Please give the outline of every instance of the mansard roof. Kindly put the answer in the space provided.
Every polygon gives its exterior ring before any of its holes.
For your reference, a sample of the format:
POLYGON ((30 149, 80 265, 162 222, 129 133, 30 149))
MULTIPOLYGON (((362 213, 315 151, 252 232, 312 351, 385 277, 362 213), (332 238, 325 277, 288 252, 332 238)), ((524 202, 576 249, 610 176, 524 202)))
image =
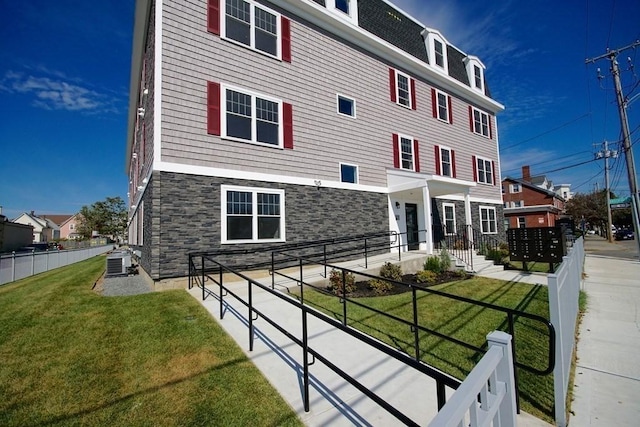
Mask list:
MULTIPOLYGON (((426 27, 385 0, 358 0, 358 25, 363 29, 377 36, 427 64, 429 63, 425 42, 422 34, 426 27)), ((468 55, 461 51, 451 44, 447 44, 447 53, 448 75, 452 78, 467 86, 471 86, 464 62, 468 55)), ((484 85, 484 92, 486 96, 491 97, 485 78, 484 85)), ((325 0, 312 0, 321 5, 325 7, 325 0)))

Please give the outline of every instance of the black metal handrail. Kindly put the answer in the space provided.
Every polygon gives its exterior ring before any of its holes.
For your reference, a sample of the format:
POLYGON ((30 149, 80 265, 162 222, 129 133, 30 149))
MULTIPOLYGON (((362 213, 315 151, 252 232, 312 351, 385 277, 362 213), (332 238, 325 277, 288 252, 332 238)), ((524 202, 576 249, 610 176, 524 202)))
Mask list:
MULTIPOLYGON (((410 327, 414 334, 414 342, 415 360, 420 360, 420 340, 419 331, 430 334, 479 353, 485 353, 486 349, 465 342, 441 333, 437 331, 423 326, 418 323, 417 296, 418 291, 435 295, 505 313, 508 332, 512 337, 512 355, 514 362, 514 376, 516 384, 516 393, 517 405, 519 409, 518 376, 517 367, 534 374, 542 376, 552 373, 555 365, 555 329, 549 320, 537 315, 531 314, 523 311, 475 300, 425 287, 420 287, 384 278, 360 271, 353 270, 335 265, 324 265, 325 271, 327 267, 341 271, 342 278, 341 283, 343 288, 338 296, 328 291, 305 282, 301 268, 299 279, 295 277, 278 272, 275 264, 271 266, 272 276, 272 287, 276 274, 296 282, 301 290, 306 286, 311 287, 322 293, 340 298, 343 308, 343 325, 347 326, 347 303, 364 308, 410 327), (348 274, 356 274, 365 278, 381 280, 397 286, 402 286, 410 288, 412 295, 413 323, 405 320, 361 303, 353 298, 349 298, 344 288, 346 281, 344 277, 348 274), (517 318, 526 318, 543 324, 548 331, 548 351, 546 369, 541 369, 521 363, 517 360, 516 349, 517 338, 515 328, 515 322, 517 318)), ((276 252, 282 256, 287 256, 303 265, 318 265, 318 261, 282 252, 276 252)), ((301 291, 301 302, 304 302, 304 295, 301 291)), ((275 256, 271 259, 275 261, 275 256)))
MULTIPOLYGON (((214 294, 206 289, 205 282, 210 281, 219 286, 220 318, 224 318, 223 298, 228 295, 232 296, 249 309, 248 317, 249 329, 249 348, 253 352, 254 330, 254 314, 263 319, 293 342, 303 348, 303 366, 304 406, 306 412, 310 411, 309 392, 309 354, 324 364, 406 425, 417 426, 419 425, 371 390, 334 364, 318 351, 309 346, 308 337, 307 316, 310 315, 344 332, 395 359, 430 377, 436 381, 436 391, 439 410, 446 404, 445 386, 456 390, 462 382, 431 367, 416 359, 334 319, 294 298, 270 288, 236 270, 217 261, 210 256, 202 255, 189 255, 189 280, 190 286, 194 284, 202 288, 203 301, 207 297, 207 293, 214 294), (253 305, 253 290, 254 286, 300 309, 302 316, 302 340, 296 337, 253 305), (248 302, 224 286, 224 272, 229 273, 247 281, 248 291, 248 302), (205 271, 217 271, 219 275, 217 279, 205 271), (216 268, 210 269, 206 268, 205 261, 214 264, 216 268), (197 267, 194 260, 199 257, 201 261, 201 267, 197 267)), ((300 274, 300 281, 302 281, 304 262, 301 258, 298 262, 300 274)), ((304 291, 301 287, 301 295, 303 300, 304 291)))

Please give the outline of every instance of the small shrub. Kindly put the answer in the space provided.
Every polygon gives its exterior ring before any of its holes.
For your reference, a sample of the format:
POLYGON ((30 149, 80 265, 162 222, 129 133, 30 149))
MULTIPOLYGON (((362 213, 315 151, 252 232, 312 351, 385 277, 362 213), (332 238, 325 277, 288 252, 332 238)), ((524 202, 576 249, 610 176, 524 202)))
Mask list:
POLYGON ((498 264, 503 264, 510 253, 506 250, 500 249, 490 249, 486 255, 485 254, 486 258, 491 260, 498 264))
POLYGON ((425 261, 423 267, 424 270, 431 271, 436 273, 440 273, 442 271, 440 259, 439 258, 434 256, 429 256, 425 261))
POLYGON ((383 295, 389 292, 392 288, 392 284, 389 282, 385 280, 375 279, 373 279, 368 282, 368 287, 372 290, 378 295, 383 295))
POLYGON ((465 278, 467 278, 468 274, 464 270, 458 269, 456 270, 454 270, 452 271, 456 274, 455 275, 462 279, 465 278))
MULTIPOLYGON (((329 290, 333 291, 336 295, 341 296, 343 295, 342 271, 334 269, 332 269, 330 273, 329 279, 330 281, 329 290)), ((345 273, 344 277, 345 279, 344 293, 349 294, 355 291, 355 275, 352 273, 345 273)))
POLYGON ((438 276, 436 272, 429 270, 421 270, 417 272, 416 271, 416 276, 415 278, 417 282, 422 284, 431 285, 435 284, 438 276))
POLYGON ((387 262, 380 268, 379 276, 388 279, 396 281, 402 281, 402 271, 401 266, 387 262))
POLYGON ((448 252, 445 248, 443 248, 440 253, 440 267, 441 271, 447 271, 451 269, 451 260, 450 256, 448 252))

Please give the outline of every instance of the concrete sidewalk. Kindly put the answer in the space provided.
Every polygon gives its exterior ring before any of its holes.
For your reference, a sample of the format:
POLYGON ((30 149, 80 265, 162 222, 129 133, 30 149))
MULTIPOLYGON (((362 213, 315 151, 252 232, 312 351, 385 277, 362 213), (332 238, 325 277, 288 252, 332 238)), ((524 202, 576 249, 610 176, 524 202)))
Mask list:
MULTIPOLYGON (((233 338, 276 389, 297 413, 300 419, 308 426, 400 426, 401 422, 323 364, 317 360, 311 367, 310 412, 304 412, 302 377, 302 351, 300 347, 260 317, 255 320, 256 334, 253 351, 249 352, 248 308, 230 296, 224 298, 223 312, 225 317, 220 321, 220 305, 217 288, 211 284, 211 293, 202 302, 202 288, 194 288, 189 291, 212 315, 233 338)), ((309 315, 308 322, 310 348, 321 350, 321 354, 418 424, 427 425, 437 412, 436 385, 434 380, 341 331, 309 315)), ((255 287, 252 296, 253 305, 294 336, 301 339, 302 316, 297 308, 255 287)), ((549 424, 523 412, 518 417, 519 426, 549 426, 549 424)), ((248 300, 248 287, 246 282, 227 285, 243 299, 248 300)), ((369 268, 386 261, 383 255, 370 262, 369 268)), ((359 260, 347 267, 355 270, 364 269, 359 260)), ((447 396, 452 395, 452 390, 447 389, 447 396)), ((270 279, 265 279, 262 283, 270 283, 270 279)))
POLYGON ((586 252, 584 290, 587 295, 587 309, 579 329, 579 339, 577 347, 577 362, 574 386, 574 400, 571 405, 572 413, 569 426, 640 426, 640 264, 637 260, 637 249, 627 243, 609 243, 598 237, 588 236, 585 245, 586 252), (616 257, 607 257, 608 252, 616 257))

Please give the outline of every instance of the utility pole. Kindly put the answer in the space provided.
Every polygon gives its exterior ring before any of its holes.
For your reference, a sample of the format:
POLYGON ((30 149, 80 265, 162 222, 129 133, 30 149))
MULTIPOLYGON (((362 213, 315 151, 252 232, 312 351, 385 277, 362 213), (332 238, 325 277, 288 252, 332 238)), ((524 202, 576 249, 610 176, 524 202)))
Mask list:
POLYGON ((640 238, 639 234, 640 228, 640 198, 638 191, 637 179, 630 138, 630 134, 627 115, 626 113, 627 101, 623 95, 618 63, 616 58, 619 53, 628 49, 633 49, 640 45, 640 40, 637 40, 633 43, 620 49, 608 50, 605 54, 595 58, 586 60, 586 63, 593 63, 598 60, 608 58, 611 63, 611 72, 614 79, 615 88, 623 138, 623 143, 628 175, 630 193, 635 235, 635 240, 638 244, 639 256, 640 254, 640 238))
POLYGON ((612 216, 610 202, 610 192, 609 169, 609 163, 608 161, 609 157, 617 158, 617 151, 610 151, 608 148, 608 141, 605 140, 603 143, 603 150, 596 153, 596 159, 604 158, 605 164, 605 178, 606 200, 607 213, 608 225, 607 232, 608 240, 611 244, 613 241, 613 232, 612 216))

